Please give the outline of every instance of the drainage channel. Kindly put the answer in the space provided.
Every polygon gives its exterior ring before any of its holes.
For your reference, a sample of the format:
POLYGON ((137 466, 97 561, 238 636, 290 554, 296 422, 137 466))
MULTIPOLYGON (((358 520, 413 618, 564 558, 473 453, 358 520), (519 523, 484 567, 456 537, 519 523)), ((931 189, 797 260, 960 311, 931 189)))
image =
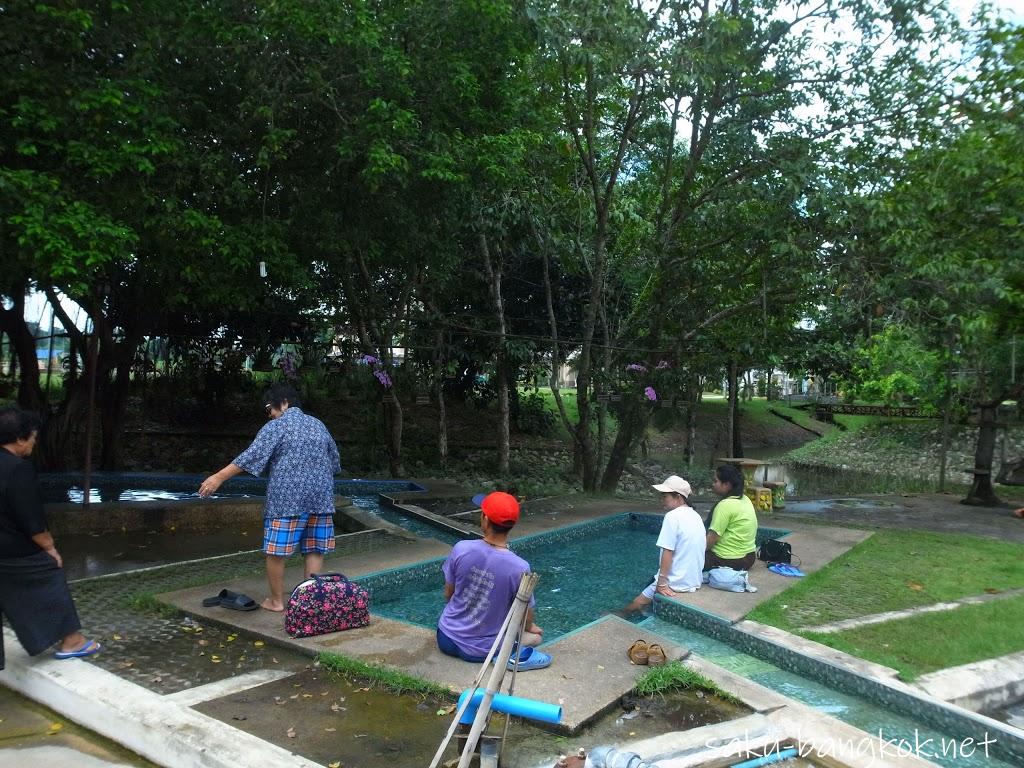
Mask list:
MULTIPOLYGON (((981 740, 957 739, 927 727, 912 719, 889 711, 855 695, 847 694, 804 676, 788 671, 737 649, 729 644, 692 629, 653 616, 641 623, 641 627, 670 639, 727 670, 847 723, 890 745, 892 755, 902 748, 902 754, 914 753, 918 756, 948 768, 1014 768, 1013 764, 996 758, 991 753, 999 748, 997 743, 983 744, 981 740)), ((795 738, 800 739, 800 734, 791 734, 795 738)))

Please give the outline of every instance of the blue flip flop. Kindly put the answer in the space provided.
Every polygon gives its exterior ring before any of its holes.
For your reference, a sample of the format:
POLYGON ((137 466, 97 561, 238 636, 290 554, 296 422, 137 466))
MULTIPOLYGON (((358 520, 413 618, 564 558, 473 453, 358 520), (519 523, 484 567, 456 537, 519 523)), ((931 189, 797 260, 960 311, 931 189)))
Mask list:
POLYGON ((86 657, 98 653, 101 649, 101 645, 97 642, 93 640, 87 640, 85 644, 76 650, 68 651, 57 651, 53 654, 56 659, 66 659, 86 657))
POLYGON ((790 564, 780 563, 776 563, 768 566, 768 569, 773 572, 780 575, 790 577, 803 577, 805 574, 797 567, 790 564))
POLYGON ((551 665, 552 661, 551 656, 532 647, 527 647, 522 650, 519 662, 517 668, 515 659, 510 659, 508 663, 508 669, 518 669, 518 671, 526 671, 545 668, 551 665))

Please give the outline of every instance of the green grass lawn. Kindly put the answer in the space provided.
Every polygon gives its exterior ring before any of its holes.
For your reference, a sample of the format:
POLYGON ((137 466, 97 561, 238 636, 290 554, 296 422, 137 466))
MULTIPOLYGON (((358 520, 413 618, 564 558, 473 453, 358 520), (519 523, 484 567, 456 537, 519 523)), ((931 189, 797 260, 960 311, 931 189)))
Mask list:
POLYGON ((1024 597, 1015 597, 983 604, 965 605, 953 610, 919 615, 833 634, 801 633, 806 637, 858 657, 867 659, 897 669, 901 679, 908 681, 928 672, 1018 652, 1024 648, 1020 627, 1024 627, 1024 597))
POLYGON ((1024 588, 1024 549, 1017 543, 957 535, 910 531, 886 531, 872 536, 819 571, 813 573, 755 609, 747 618, 785 629, 855 655, 899 669, 905 679, 933 670, 1024 649, 1024 636, 1019 631, 1024 603, 1016 598, 885 623, 834 634, 814 634, 809 627, 883 612, 911 608, 990 592, 1024 588))

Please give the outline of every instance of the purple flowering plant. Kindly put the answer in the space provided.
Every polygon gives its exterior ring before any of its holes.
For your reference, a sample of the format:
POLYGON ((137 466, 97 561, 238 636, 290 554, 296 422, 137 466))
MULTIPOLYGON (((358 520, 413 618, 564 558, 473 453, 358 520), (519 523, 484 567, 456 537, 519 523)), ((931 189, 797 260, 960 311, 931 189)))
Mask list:
POLYGON ((393 381, 383 366, 380 359, 374 355, 364 354, 356 358, 356 363, 358 364, 371 366, 373 375, 379 383, 384 389, 389 389, 393 387, 393 381))

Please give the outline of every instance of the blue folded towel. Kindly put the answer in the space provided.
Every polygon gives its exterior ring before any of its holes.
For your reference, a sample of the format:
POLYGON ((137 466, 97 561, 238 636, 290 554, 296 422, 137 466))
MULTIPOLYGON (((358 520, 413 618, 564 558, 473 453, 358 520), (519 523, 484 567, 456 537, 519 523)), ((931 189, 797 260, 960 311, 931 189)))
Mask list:
POLYGON ((780 563, 776 563, 768 566, 769 570, 777 574, 789 577, 803 577, 805 574, 797 567, 790 564, 780 563))

